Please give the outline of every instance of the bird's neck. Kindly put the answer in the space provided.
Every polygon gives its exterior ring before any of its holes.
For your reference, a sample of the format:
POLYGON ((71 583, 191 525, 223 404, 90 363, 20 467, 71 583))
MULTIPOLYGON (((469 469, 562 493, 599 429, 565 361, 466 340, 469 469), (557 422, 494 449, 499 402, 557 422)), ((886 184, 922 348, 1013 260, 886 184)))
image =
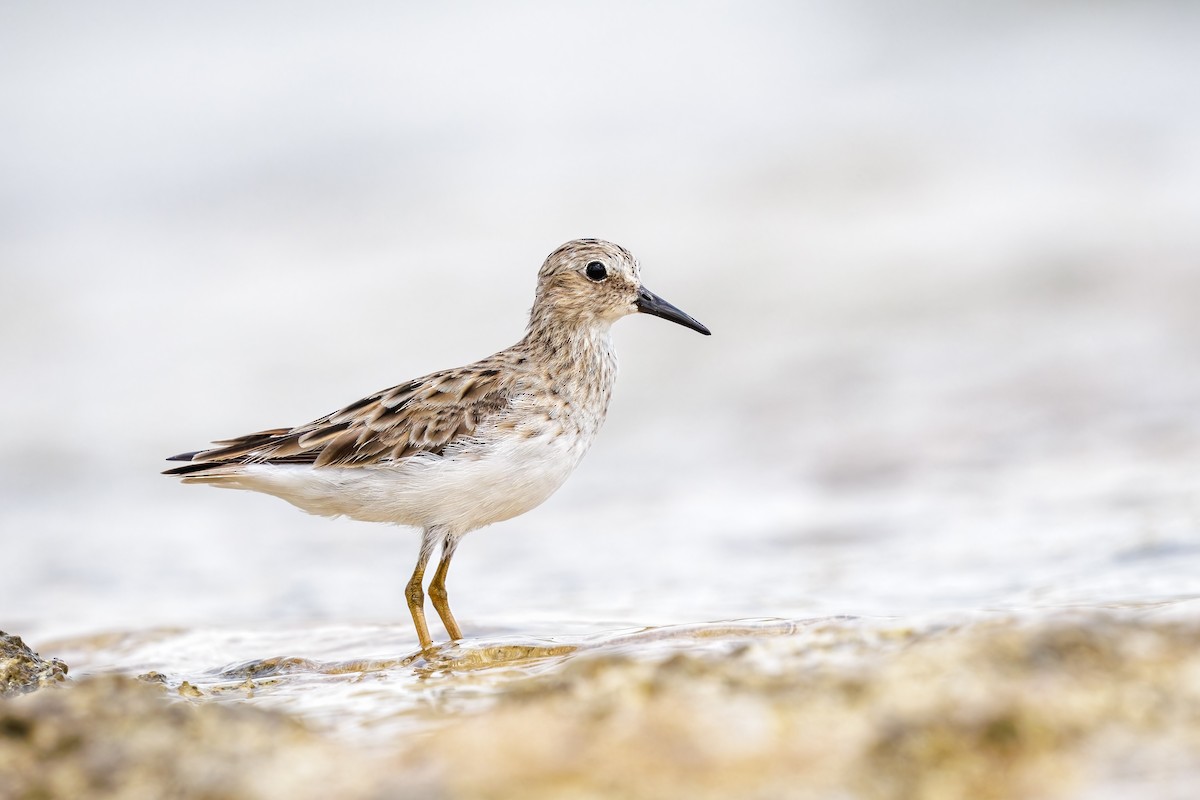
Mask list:
POLYGON ((550 320, 540 319, 535 315, 531 320, 522 345, 548 363, 559 363, 562 367, 573 369, 596 366, 595 362, 607 360, 613 357, 613 347, 610 334, 611 324, 603 320, 573 321, 565 323, 561 320, 550 320))
POLYGON ((528 331, 520 346, 547 368, 550 377, 567 392, 590 404, 606 408, 616 373, 617 362, 610 334, 611 324, 601 320, 591 320, 574 324, 564 324, 562 320, 546 321, 535 314, 531 319, 528 331))

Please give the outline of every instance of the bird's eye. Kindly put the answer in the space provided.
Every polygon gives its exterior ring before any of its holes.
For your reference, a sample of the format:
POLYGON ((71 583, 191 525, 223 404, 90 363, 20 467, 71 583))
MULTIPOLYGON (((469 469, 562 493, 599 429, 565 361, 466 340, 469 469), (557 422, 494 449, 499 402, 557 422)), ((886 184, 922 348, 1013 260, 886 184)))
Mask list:
POLYGON ((603 281, 608 275, 607 270, 604 264, 598 261, 592 261, 587 264, 585 270, 586 276, 591 280, 597 282, 603 281))

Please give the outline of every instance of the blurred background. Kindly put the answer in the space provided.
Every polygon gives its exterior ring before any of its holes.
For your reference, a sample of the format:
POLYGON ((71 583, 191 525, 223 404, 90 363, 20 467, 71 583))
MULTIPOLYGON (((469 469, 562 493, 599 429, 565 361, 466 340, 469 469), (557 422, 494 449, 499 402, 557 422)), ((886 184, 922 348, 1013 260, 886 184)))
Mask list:
POLYGON ((607 625, 831 614, 901 615, 1009 608, 1180 603, 1200 596, 1200 6, 1168 0, 870 3, 869 2, 527 3, 9 3, 0 8, 0 496, 0 629, 43 636, 163 626, 407 622, 401 593, 418 545, 412 531, 309 517, 270 497, 184 486, 158 474, 164 457, 228 435, 305 422, 386 385, 490 354, 520 338, 541 259, 565 239, 610 238, 638 254, 647 286, 710 326, 711 339, 645 316, 616 326, 622 371, 606 428, 576 475, 543 508, 469 537, 450 577, 457 615, 469 631, 559 631, 568 621, 607 625))

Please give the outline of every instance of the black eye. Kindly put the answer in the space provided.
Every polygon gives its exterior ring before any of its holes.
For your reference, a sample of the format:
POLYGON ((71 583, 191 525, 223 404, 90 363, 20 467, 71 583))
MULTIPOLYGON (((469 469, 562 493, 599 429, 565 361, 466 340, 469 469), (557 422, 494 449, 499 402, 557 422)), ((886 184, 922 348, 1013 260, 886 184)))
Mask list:
POLYGON ((598 261, 592 261, 587 264, 585 270, 586 276, 591 280, 597 282, 603 281, 608 275, 607 270, 604 264, 598 261))

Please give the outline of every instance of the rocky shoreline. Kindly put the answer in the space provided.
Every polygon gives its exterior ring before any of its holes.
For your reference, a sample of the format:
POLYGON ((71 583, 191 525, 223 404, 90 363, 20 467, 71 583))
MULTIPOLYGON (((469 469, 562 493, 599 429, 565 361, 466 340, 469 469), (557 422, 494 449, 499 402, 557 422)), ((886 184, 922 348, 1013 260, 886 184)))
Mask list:
POLYGON ((913 628, 829 621, 782 636, 731 638, 725 647, 653 651, 627 647, 573 655, 549 672, 505 683, 490 706, 474 714, 431 714, 426 731, 362 748, 320 731, 288 713, 184 691, 166 679, 107 674, 67 680, 65 664, 37 656, 16 637, 4 638, 5 700, 0 701, 0 796, 5 798, 272 797, 738 797, 997 798, 1070 797, 1100 786, 1161 798, 1200 775, 1200 624, 1190 620, 1144 619, 1130 613, 1092 613, 1040 618, 1011 618, 913 628))

